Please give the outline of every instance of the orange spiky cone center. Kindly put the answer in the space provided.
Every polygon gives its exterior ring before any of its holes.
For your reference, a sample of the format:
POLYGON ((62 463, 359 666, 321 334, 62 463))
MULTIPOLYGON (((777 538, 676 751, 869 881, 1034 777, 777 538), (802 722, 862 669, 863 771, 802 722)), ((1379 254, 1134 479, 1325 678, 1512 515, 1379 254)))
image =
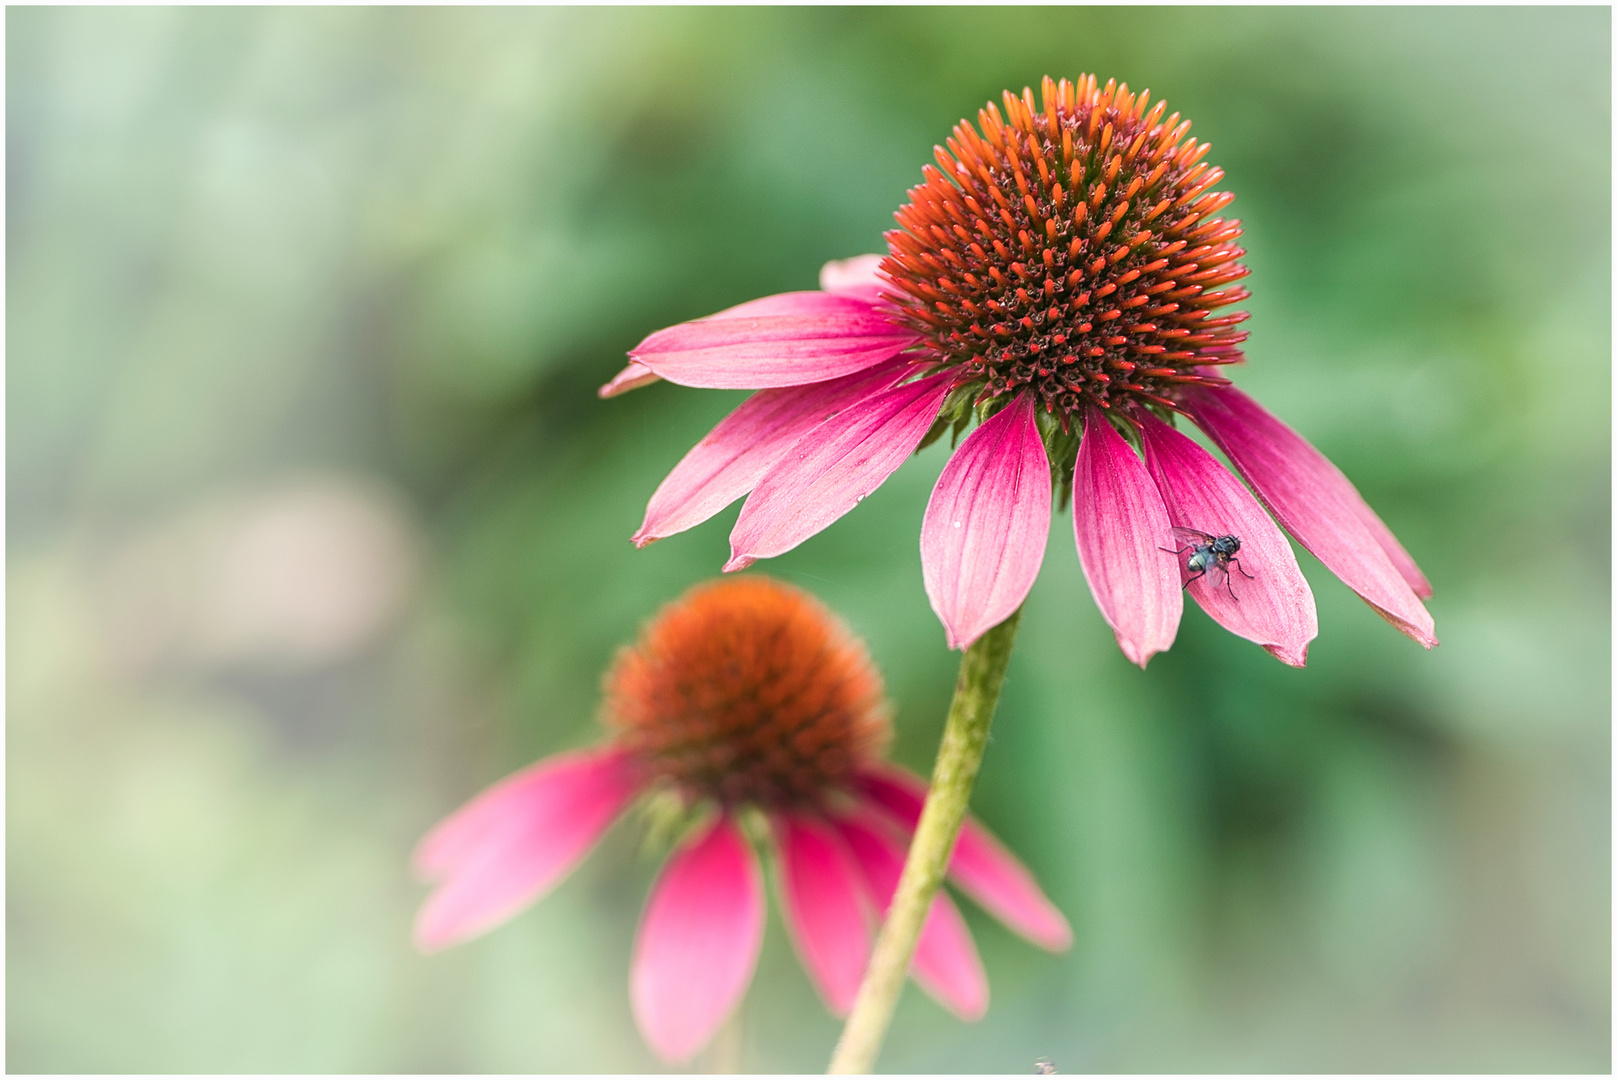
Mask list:
POLYGON ((1240 223, 1215 216, 1234 196, 1212 191, 1224 172, 1201 161, 1209 147, 1186 137, 1190 123, 1122 87, 1086 76, 1077 82, 1043 80, 1041 107, 1029 89, 1019 98, 1006 91, 1003 117, 992 103, 979 113, 980 133, 963 120, 924 177, 896 217, 903 230, 888 233, 889 254, 880 266, 903 317, 956 372, 957 385, 980 384, 979 402, 1032 389, 1045 409, 1068 422, 1091 404, 1109 410, 1133 403, 1172 409, 1176 388, 1191 382, 1223 382, 1207 368, 1239 361, 1245 313, 1216 314, 1251 295, 1235 283, 1249 272, 1240 263, 1240 223))
POLYGON ((651 770, 673 781, 689 798, 711 797, 727 805, 751 803, 775 807, 817 803, 845 785, 855 767, 879 755, 890 734, 881 678, 862 643, 818 601, 797 589, 760 575, 699 585, 657 615, 634 645, 622 649, 606 677, 604 719, 651 770))

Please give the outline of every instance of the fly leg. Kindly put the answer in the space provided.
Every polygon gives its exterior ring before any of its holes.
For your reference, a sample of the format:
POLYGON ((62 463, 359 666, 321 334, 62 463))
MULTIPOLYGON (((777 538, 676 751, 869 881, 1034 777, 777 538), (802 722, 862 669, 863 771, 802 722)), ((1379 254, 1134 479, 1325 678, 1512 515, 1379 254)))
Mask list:
MULTIPOLYGON (((1247 573, 1240 564, 1238 558, 1232 558, 1227 561, 1232 564, 1246 577, 1250 580, 1255 580, 1254 576, 1247 573)), ((1233 600, 1238 600, 1233 591, 1231 584, 1231 580, 1226 566, 1225 571, 1226 587, 1233 600)))
MULTIPOLYGON (((1159 550, 1179 556, 1187 552, 1193 552, 1197 549, 1194 545, 1190 545, 1176 549, 1159 548, 1159 550)), ((1189 583, 1206 575, 1206 570, 1203 569, 1185 581, 1182 590, 1188 587, 1189 583)))

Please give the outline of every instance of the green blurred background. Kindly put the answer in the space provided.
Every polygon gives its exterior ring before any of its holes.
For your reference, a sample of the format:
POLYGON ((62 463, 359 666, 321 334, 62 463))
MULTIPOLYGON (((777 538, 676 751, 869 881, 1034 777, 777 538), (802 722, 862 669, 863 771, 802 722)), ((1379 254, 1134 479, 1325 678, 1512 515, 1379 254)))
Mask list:
MULTIPOLYGON (((659 385, 607 403, 593 395, 647 331, 775 291, 813 287, 822 261, 873 250, 937 141, 1001 89, 1091 71, 1149 89, 1195 120, 1247 226, 1253 338, 1239 381, 1342 465, 1430 573, 1441 649, 1423 653, 1305 555, 1322 623, 1307 670, 1292 671, 1188 609, 1176 646, 1142 673, 1123 661, 1084 586, 1063 517, 1031 599, 975 805, 1030 863, 1076 926, 1076 947, 1053 959, 968 910, 993 983, 989 1017, 963 1026, 911 989, 881 1062, 887 1070, 1096 1071, 1608 1071, 1610 1067, 1610 14, 1607 9, 15 10, 7 11, 7 751, 7 1066, 14 1071, 579 1071, 652 1069, 625 1000, 631 933, 656 863, 626 824, 545 902, 478 942, 425 959, 407 941, 422 890, 405 868, 415 838, 474 791, 540 755, 592 741, 599 671, 656 607, 719 569, 735 511, 639 553, 627 541, 660 477, 741 395, 659 385)), ((868 638, 897 706, 897 758, 927 768, 955 669, 921 589, 916 532, 944 450, 934 446, 834 528, 760 568, 816 591, 868 638)), ((763 961, 739 1021, 742 1070, 821 1070, 836 1036, 771 914, 763 961)))

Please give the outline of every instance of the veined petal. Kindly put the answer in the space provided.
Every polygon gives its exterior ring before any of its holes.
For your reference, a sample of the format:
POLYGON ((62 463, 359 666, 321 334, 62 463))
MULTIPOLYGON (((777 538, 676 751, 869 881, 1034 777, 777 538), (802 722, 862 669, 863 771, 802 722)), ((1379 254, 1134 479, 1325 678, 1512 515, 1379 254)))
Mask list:
POLYGON ((771 557, 788 551, 834 522, 875 489, 911 455, 932 424, 951 385, 949 375, 938 374, 886 390, 854 404, 811 430, 766 474, 745 503, 730 537, 732 556, 724 571, 743 569, 758 558, 771 557))
POLYGON ((1083 572, 1102 615, 1113 630, 1124 656, 1143 668, 1151 656, 1172 646, 1182 613, 1182 594, 1175 556, 1161 550, 1170 528, 1166 507, 1145 464, 1099 410, 1090 407, 1076 461, 1072 495, 1074 535, 1083 572))
POLYGON ((477 935, 510 917, 562 880, 640 791, 644 777, 624 752, 610 749, 573 752, 546 759, 496 784, 440 823, 418 844, 413 861, 422 876, 445 879, 421 907, 413 934, 420 949, 436 950, 477 935))
POLYGON ((820 287, 825 292, 856 297, 874 303, 879 301, 881 291, 889 286, 876 274, 884 255, 859 255, 847 259, 828 262, 822 268, 820 274, 820 287))
POLYGON ((823 314, 828 310, 835 312, 855 309, 849 305, 838 302, 828 303, 829 294, 817 291, 798 291, 767 296, 744 302, 693 322, 705 322, 722 319, 784 316, 812 318, 823 314))
MULTIPOLYGON (((813 304, 804 304, 799 297, 812 294, 791 293, 766 297, 744 303, 708 316, 707 320, 744 317, 813 315, 816 310, 813 304)), ((604 399, 616 396, 660 380, 661 377, 636 361, 632 360, 619 374, 599 389, 598 396, 604 399)), ((857 291, 849 294, 864 298, 857 291)))
POLYGON ((598 396, 603 399, 614 397, 660 380, 660 376, 632 360, 626 367, 598 390, 598 396))
POLYGON ((773 820, 780 852, 780 888, 783 914, 788 933, 805 968, 828 1008, 837 1016, 845 1016, 851 1008, 870 956, 871 942, 869 907, 860 871, 839 835, 825 823, 800 814, 782 813, 773 820))
MULTIPOLYGON (((972 937, 959 911, 941 889, 932 902, 912 959, 911 973, 923 989, 962 1020, 975 1021, 986 1013, 988 1002, 988 982, 972 937)), ((852 818, 839 819, 837 826, 860 867, 873 904, 885 915, 897 887, 905 857, 904 848, 877 822, 852 818)))
POLYGON ((807 431, 859 400, 888 387, 905 373, 910 363, 900 356, 868 369, 825 382, 758 391, 722 421, 679 462, 650 499, 644 522, 632 539, 639 548, 699 524, 750 491, 807 431))
POLYGON ((631 359, 672 382, 693 387, 758 389, 818 382, 850 374, 891 358, 918 340, 918 335, 891 320, 868 301, 850 296, 819 292, 801 292, 763 298, 708 317, 655 332, 628 353, 631 359))
POLYGON ((729 818, 722 815, 696 839, 671 856, 653 888, 637 932, 630 979, 631 1006, 641 1033, 659 1057, 671 1064, 687 1061, 711 1038, 743 996, 756 965, 764 929, 764 896, 760 871, 754 854, 729 818))
MULTIPOLYGON (((1286 664, 1304 666, 1308 644, 1318 633, 1315 602, 1287 541, 1268 514, 1239 481, 1202 447, 1142 409, 1135 415, 1142 425, 1146 462, 1166 506, 1170 523, 1216 536, 1235 535, 1240 541, 1239 565, 1232 564, 1228 583, 1221 579, 1215 584, 1206 574, 1191 580, 1181 560, 1181 573, 1188 581, 1187 590, 1211 617, 1233 633, 1258 643, 1286 664)), ((1170 535, 1163 538, 1162 547, 1173 549, 1183 546, 1170 535)))
POLYGON ((1437 644, 1433 619, 1419 599, 1432 595, 1429 583, 1407 552, 1344 475, 1329 460, 1300 435, 1235 387, 1191 387, 1180 400, 1195 421, 1229 457, 1273 514, 1300 543, 1398 629, 1430 649, 1437 644))
POLYGON ((1018 609, 1031 589, 1041 566, 1049 530, 1051 491, 1049 462, 1034 417, 1034 395, 1024 391, 1008 406, 979 426, 958 448, 945 467, 932 494, 922 524, 920 546, 926 592, 945 629, 949 649, 964 648, 1018 609))
MULTIPOLYGON (((1072 944, 1072 933, 1067 920, 1042 891, 1030 871, 973 816, 966 817, 949 864, 949 879, 1006 927, 1036 945, 1052 952, 1064 951, 1072 944)), ((927 790, 924 780, 899 767, 887 763, 861 771, 856 781, 862 794, 894 819, 908 833, 913 833, 921 814, 927 790)))

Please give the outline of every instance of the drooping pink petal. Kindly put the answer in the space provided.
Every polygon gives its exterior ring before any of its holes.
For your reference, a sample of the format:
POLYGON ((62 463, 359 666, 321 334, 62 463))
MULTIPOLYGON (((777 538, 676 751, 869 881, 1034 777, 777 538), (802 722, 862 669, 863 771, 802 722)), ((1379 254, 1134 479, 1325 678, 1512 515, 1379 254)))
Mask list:
POLYGON ((1166 507, 1144 463, 1100 411, 1090 407, 1076 461, 1072 494, 1074 535, 1083 572, 1102 615, 1110 625, 1125 656, 1143 668, 1151 656, 1172 646, 1182 613, 1182 596, 1176 557, 1161 550, 1170 528, 1166 507))
POLYGON ((850 374, 891 358, 918 340, 918 335, 888 318, 870 302, 851 296, 812 291, 763 298, 711 316, 655 332, 628 353, 631 359, 672 382, 694 387, 758 389, 818 382, 850 374))
POLYGON ((1437 644, 1433 619, 1419 599, 1431 596, 1431 585, 1405 550, 1341 471, 1300 435, 1235 387, 1197 387, 1191 388, 1181 399, 1186 410, 1238 468, 1274 515, 1298 541, 1398 629, 1430 649, 1437 644))
POLYGON ((803 815, 782 813, 774 821, 780 852, 780 879, 783 914, 788 933, 805 968, 829 1009, 836 1015, 845 1016, 853 1004, 870 955, 871 937, 869 922, 872 916, 858 867, 839 835, 825 823, 803 815))
MULTIPOLYGON (((955 904, 940 890, 935 896, 922 929, 911 964, 911 974, 927 992, 957 1016, 970 1022, 981 1018, 988 1008, 988 981, 970 933, 955 904)), ((901 875, 906 851, 878 821, 853 817, 838 819, 837 826, 860 867, 874 907, 881 909, 884 919, 901 875)))
POLYGON ((632 360, 626 367, 598 390, 598 396, 603 399, 614 397, 660 380, 660 376, 632 360))
POLYGON ((631 1006, 641 1033, 660 1058, 671 1064, 689 1060, 711 1037, 742 998, 756 966, 764 928, 764 896, 760 871, 753 852, 728 816, 721 816, 693 841, 671 856, 653 887, 637 933, 630 978, 631 1006))
POLYGON ((889 389, 856 403, 809 431, 761 480, 744 505, 730 538, 732 557, 723 570, 741 570, 757 559, 787 552, 834 522, 875 489, 911 455, 930 427, 951 385, 948 375, 939 374, 889 389))
MULTIPOLYGON (((1162 496, 1171 525, 1192 528, 1213 536, 1234 535, 1240 540, 1239 566, 1231 565, 1227 584, 1222 574, 1207 574, 1190 581, 1181 556, 1181 573, 1188 581, 1187 590, 1211 617, 1233 633, 1256 642, 1285 663, 1301 667, 1306 661, 1307 644, 1318 634, 1315 602, 1287 541, 1268 514, 1239 481, 1208 452, 1143 409, 1136 414, 1142 426, 1146 462, 1162 496)), ((1162 547, 1179 548, 1184 544, 1170 535, 1163 538, 1162 547)))
POLYGON ((650 499, 644 522, 632 539, 639 548, 699 524, 735 500, 747 494, 807 431, 854 403, 888 387, 905 373, 910 363, 901 356, 868 369, 826 382, 758 391, 722 421, 679 462, 650 499))
MULTIPOLYGON (((973 816, 966 817, 949 865, 949 879, 1005 926, 1039 947, 1055 952, 1064 951, 1072 944, 1072 932, 1066 919, 1042 891, 1030 871, 973 816)), ((883 764, 863 770, 857 778, 858 789, 871 802, 889 814, 907 833, 912 832, 919 820, 926 795, 926 782, 897 766, 883 764)))
POLYGON ((856 297, 874 303, 879 301, 882 290, 889 286, 876 274, 884 255, 861 255, 846 259, 827 262, 820 271, 820 286, 823 291, 856 297))
POLYGON ((1035 421, 1033 394, 1024 391, 1008 406, 983 423, 961 444, 947 463, 930 498, 921 529, 920 546, 926 593, 945 630, 949 649, 963 649, 1018 609, 1029 593, 1041 567, 1049 530, 1051 494, 1050 465, 1035 421))
POLYGON ((440 823, 418 844, 413 862, 421 875, 444 880, 420 908, 413 934, 419 947, 431 951, 465 940, 502 922, 560 882, 640 791, 644 776, 623 751, 608 749, 573 752, 546 759, 496 784, 440 823))

